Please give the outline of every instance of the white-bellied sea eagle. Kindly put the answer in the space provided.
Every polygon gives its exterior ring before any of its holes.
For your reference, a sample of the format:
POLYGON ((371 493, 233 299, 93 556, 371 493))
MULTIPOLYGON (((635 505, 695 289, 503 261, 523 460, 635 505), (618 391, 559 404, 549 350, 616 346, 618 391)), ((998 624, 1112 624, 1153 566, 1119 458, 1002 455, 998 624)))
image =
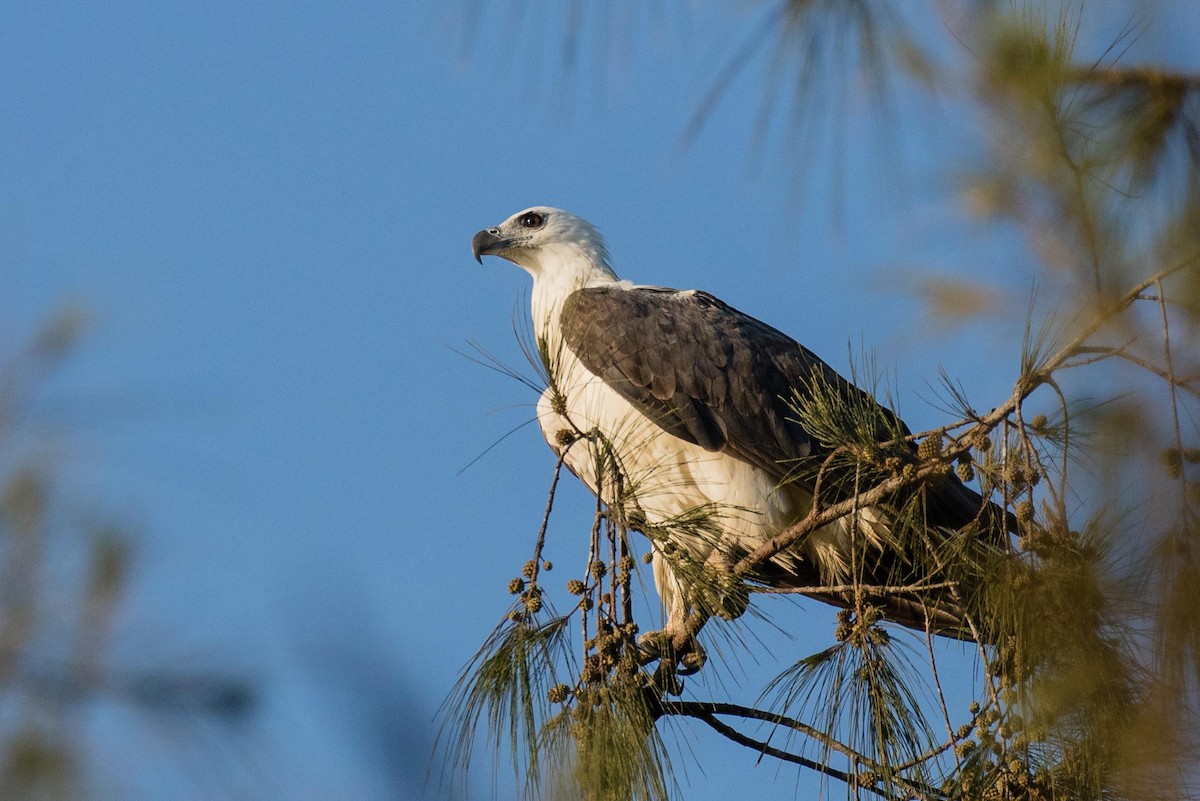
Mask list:
MULTIPOLYGON (((907 428, 872 399, 787 335, 703 292, 633 284, 616 276, 601 233, 582 218, 556 208, 532 207, 474 235, 472 249, 477 261, 490 254, 515 263, 532 275, 532 324, 542 358, 552 377, 538 404, 537 417, 547 442, 577 476, 611 505, 612 479, 597 475, 597 460, 588 448, 571 446, 579 435, 595 432, 610 444, 638 513, 650 524, 679 520, 699 510, 712 510, 720 536, 681 535, 676 546, 686 548, 697 561, 747 553, 804 516, 812 508, 815 474, 799 467, 820 461, 838 446, 805 428, 797 411, 815 393, 831 393, 875 414, 881 440, 906 436, 907 428)), ((903 556, 890 552, 892 514, 882 504, 833 521, 779 556, 755 578, 760 583, 799 589, 844 584, 852 579, 850 541, 855 532, 875 550, 865 579, 884 583, 903 556)), ((951 532, 977 521, 989 504, 951 475, 939 475, 921 489, 926 525, 951 532)), ((667 613, 667 633, 681 626, 689 608, 687 581, 677 573, 661 539, 652 539, 654 580, 667 613)), ((893 597, 881 601, 886 616, 905 625, 950 633, 961 623, 945 604, 893 597)), ((808 594, 839 606, 850 605, 850 593, 815 591, 808 594)))

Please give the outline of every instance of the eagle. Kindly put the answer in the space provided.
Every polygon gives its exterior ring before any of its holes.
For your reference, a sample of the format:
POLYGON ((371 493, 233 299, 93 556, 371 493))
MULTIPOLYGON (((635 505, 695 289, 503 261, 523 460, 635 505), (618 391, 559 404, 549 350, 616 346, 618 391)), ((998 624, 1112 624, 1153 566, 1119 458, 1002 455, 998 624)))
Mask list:
MULTIPOLYGON (((532 330, 550 382, 537 403, 537 419, 549 447, 611 509, 619 486, 637 528, 677 533, 651 538, 654 583, 664 606, 666 635, 681 631, 695 597, 689 584, 695 573, 681 570, 678 549, 685 549, 691 562, 727 568, 733 558, 750 552, 806 515, 813 507, 817 481, 824 480, 821 501, 852 495, 852 469, 823 475, 819 466, 842 445, 829 430, 816 430, 804 404, 834 397, 875 428, 870 435, 915 462, 916 453, 906 425, 790 336, 702 291, 639 285, 618 277, 599 229, 578 216, 556 208, 537 205, 473 235, 472 252, 477 261, 490 254, 512 262, 532 275, 532 330), (609 476, 594 449, 576 446, 582 436, 604 443, 621 475, 620 483, 609 476), (680 526, 678 521, 698 519, 703 511, 707 525, 680 526)), ((836 519, 774 557, 753 579, 758 584, 795 590, 842 607, 853 606, 853 593, 835 587, 854 581, 885 585, 917 563, 898 551, 901 537, 893 530, 899 498, 836 519), (873 555, 865 562, 854 557, 854 538, 873 555)), ((925 527, 945 538, 973 526, 1000 537, 990 504, 946 470, 918 488, 925 527)), ((961 638, 965 636, 959 603, 944 594, 891 595, 876 600, 884 617, 909 627, 961 638)))

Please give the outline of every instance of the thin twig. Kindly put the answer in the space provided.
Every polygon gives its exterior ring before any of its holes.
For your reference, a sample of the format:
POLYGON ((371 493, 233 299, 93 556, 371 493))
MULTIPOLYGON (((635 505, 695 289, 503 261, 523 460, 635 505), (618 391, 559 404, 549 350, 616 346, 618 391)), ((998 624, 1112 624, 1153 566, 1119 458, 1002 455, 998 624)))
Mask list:
POLYGON ((1081 366, 1112 357, 1120 358, 1157 376, 1177 388, 1181 389, 1200 400, 1200 388, 1191 385, 1190 381, 1175 376, 1173 364, 1167 371, 1147 360, 1128 352, 1124 347, 1111 349, 1100 347, 1080 347, 1078 353, 1095 353, 1098 357, 1071 363, 1071 367, 1081 366))
MULTIPOLYGON (((922 754, 894 767, 894 771, 903 771, 924 763, 951 749, 956 744, 970 737, 969 733, 964 737, 959 737, 955 732, 951 732, 948 740, 931 748, 922 754)), ((990 702, 979 707, 979 711, 973 714, 970 720, 965 726, 969 731, 974 729, 981 714, 991 706, 990 702)))
MULTIPOLYGON (((1179 410, 1178 394, 1176 390, 1178 383, 1175 379, 1168 315, 1164 298, 1165 293, 1160 279, 1158 283, 1159 304, 1161 315, 1163 350, 1170 396, 1173 430, 1173 443, 1177 452, 1181 453, 1183 449, 1179 410)), ((1187 483, 1184 471, 1180 468, 1179 481, 1181 508, 1180 512, 1182 521, 1186 524, 1188 517, 1188 504, 1187 483)))
POLYGON ((1062 454, 1059 472, 1061 486, 1055 487, 1054 482, 1048 478, 1046 484, 1060 520, 1067 520, 1067 514, 1065 498, 1067 490, 1067 481, 1071 435, 1069 405, 1064 392, 1053 376, 1049 376, 1045 382, 1057 395, 1063 416, 1062 429, 1062 454))
POLYGON ((928 615, 926 615, 924 635, 928 653, 932 679, 936 690, 937 697, 946 727, 948 738, 948 743, 953 744, 955 737, 954 728, 949 713, 937 666, 937 661, 933 646, 933 634, 931 628, 931 622, 928 615))
POLYGON ((816 585, 799 588, 785 587, 759 587, 753 586, 748 588, 750 592, 758 594, 798 594, 821 593, 845 593, 860 590, 869 595, 888 595, 923 592, 931 590, 944 589, 955 586, 956 582, 945 581, 933 583, 919 583, 907 585, 871 585, 859 583, 835 585, 816 585))
MULTIPOLYGON (((766 743, 749 737, 720 721, 714 715, 696 711, 698 712, 681 712, 673 713, 695 718, 704 722, 716 731, 734 742, 787 762, 795 763, 849 784, 853 781, 850 775, 840 770, 805 757, 775 748, 766 743)), ((892 797, 873 788, 865 788, 879 793, 885 797, 892 797)))
POLYGON ((541 564, 541 557, 543 550, 547 531, 556 493, 556 489, 567 454, 570 448, 569 443, 559 455, 555 465, 549 490, 547 503, 544 512, 535 547, 533 560, 534 566, 530 580, 531 585, 536 586, 541 564))
MULTIPOLYGON (((729 739, 770 756, 804 766, 849 784, 855 781, 854 776, 819 762, 775 748, 766 743, 749 737, 717 719, 717 714, 762 721, 789 728, 802 733, 849 758, 855 763, 873 772, 882 773, 881 766, 862 754, 812 727, 797 720, 763 710, 728 703, 710 702, 662 701, 661 706, 663 714, 677 715, 699 719, 729 739)), ((904 778, 893 776, 892 780, 908 793, 920 798, 941 797, 933 789, 904 778)), ((886 798, 898 798, 879 788, 872 786, 863 788, 886 798)))

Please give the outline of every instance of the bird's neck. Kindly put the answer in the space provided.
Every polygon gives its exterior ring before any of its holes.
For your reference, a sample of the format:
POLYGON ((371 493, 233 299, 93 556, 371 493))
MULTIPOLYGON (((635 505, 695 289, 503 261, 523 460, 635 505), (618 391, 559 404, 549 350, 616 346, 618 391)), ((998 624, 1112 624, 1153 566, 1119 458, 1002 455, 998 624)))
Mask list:
POLYGON ((607 262, 580 254, 570 254, 554 263, 541 262, 533 267, 524 267, 534 277, 531 296, 532 318, 535 334, 540 339, 550 340, 557 334, 559 317, 564 301, 572 293, 580 288, 618 283, 619 279, 607 262))

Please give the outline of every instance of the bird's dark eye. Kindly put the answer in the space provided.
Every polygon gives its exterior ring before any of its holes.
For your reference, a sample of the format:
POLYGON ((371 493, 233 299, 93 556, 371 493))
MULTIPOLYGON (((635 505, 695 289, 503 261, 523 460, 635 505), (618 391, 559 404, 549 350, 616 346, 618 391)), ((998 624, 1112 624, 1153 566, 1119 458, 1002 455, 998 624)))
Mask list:
POLYGON ((535 212, 529 212, 524 214, 518 219, 518 223, 524 228, 533 229, 540 228, 544 223, 544 216, 535 212))

